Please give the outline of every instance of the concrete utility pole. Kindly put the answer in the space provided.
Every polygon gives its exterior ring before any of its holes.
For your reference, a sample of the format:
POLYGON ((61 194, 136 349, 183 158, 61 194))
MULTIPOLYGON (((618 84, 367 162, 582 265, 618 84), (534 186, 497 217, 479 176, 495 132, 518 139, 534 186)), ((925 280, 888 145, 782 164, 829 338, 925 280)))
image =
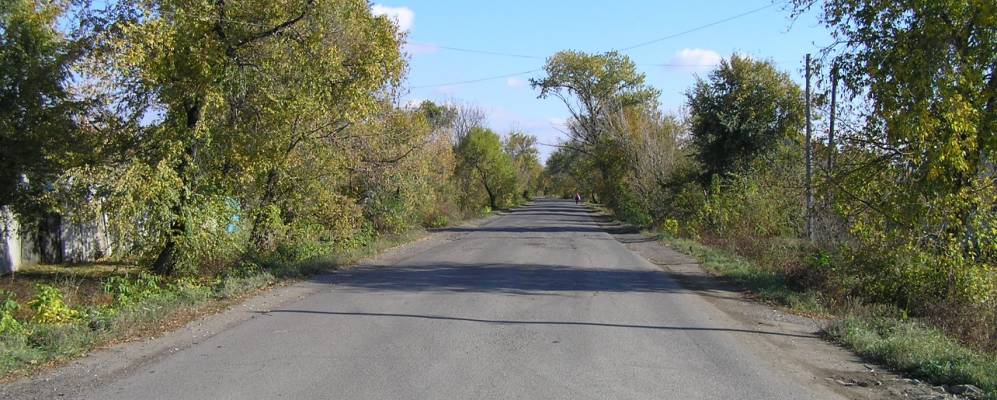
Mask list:
POLYGON ((806 127, 805 150, 806 178, 805 176, 806 198, 806 234, 808 239, 814 241, 814 209, 813 205, 814 201, 812 182, 812 135, 811 112, 811 55, 808 53, 805 60, 806 64, 805 69, 806 84, 805 89, 806 127))

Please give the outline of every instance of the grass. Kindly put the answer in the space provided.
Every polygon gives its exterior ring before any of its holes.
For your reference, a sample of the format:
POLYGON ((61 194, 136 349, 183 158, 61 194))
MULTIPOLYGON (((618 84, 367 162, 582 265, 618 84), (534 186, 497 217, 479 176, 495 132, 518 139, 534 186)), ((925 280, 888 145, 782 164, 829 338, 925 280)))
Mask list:
POLYGON ((197 317, 221 308, 276 282, 301 278, 355 263, 391 248, 423 237, 427 231, 417 229, 397 234, 383 235, 367 246, 301 262, 281 263, 254 268, 236 268, 214 279, 203 279, 185 284, 161 282, 158 289, 151 290, 125 303, 104 291, 103 282, 112 277, 130 278, 139 289, 144 287, 136 277, 142 270, 133 266, 109 265, 87 265, 79 266, 41 265, 26 268, 10 279, 4 276, 0 289, 12 291, 22 304, 16 315, 24 328, 21 332, 0 333, 0 379, 9 379, 80 356, 98 347, 130 338, 143 337, 177 328, 197 317), (70 323, 44 324, 31 321, 32 311, 24 305, 33 296, 35 284, 52 284, 64 293, 67 304, 80 311, 82 316, 70 323))
POLYGON ((140 335, 181 321, 175 318, 182 312, 191 312, 207 304, 208 300, 217 298, 209 286, 194 286, 175 290, 167 290, 147 296, 132 304, 118 307, 100 307, 90 306, 84 317, 71 323, 57 324, 44 324, 27 321, 23 334, 7 334, 0 337, 0 377, 8 377, 29 372, 35 369, 79 356, 106 343, 140 335))
POLYGON ((370 244, 361 247, 301 261, 293 262, 273 263, 265 266, 265 270, 278 279, 298 278, 312 275, 340 267, 354 264, 366 258, 374 256, 394 247, 420 239, 426 235, 427 231, 420 229, 412 229, 400 233, 390 234, 382 234, 370 244))
POLYGON ((851 349, 862 357, 881 364, 895 371, 938 385, 950 385, 969 384, 982 389, 990 399, 997 400, 997 356, 968 348, 944 333, 914 320, 897 317, 897 313, 875 307, 861 307, 851 306, 847 309, 829 310, 817 291, 800 292, 793 289, 784 275, 778 271, 766 268, 722 249, 711 247, 689 239, 660 237, 661 241, 678 251, 697 258, 709 272, 727 278, 763 300, 784 306, 797 313, 830 317, 833 321, 825 331, 829 338, 851 349), (834 317, 832 311, 837 312, 844 317, 834 317))
POLYGON ((829 337, 853 350, 862 357, 878 362, 904 374, 940 385, 970 384, 982 389, 990 399, 997 399, 997 356, 982 353, 969 349, 938 330, 924 325, 916 321, 853 313, 832 324, 826 331, 829 337))
MULTIPOLYGON (((68 303, 73 305, 108 303, 111 299, 103 293, 102 282, 111 277, 124 277, 137 275, 142 269, 133 265, 119 264, 85 264, 81 265, 28 265, 16 273, 0 278, 0 290, 12 292, 19 299, 31 299, 35 294, 35 285, 40 283, 52 285, 60 289, 64 294, 68 303)), ((29 318, 28 310, 25 306, 17 316, 23 318, 29 318)))
POLYGON ((710 247, 689 239, 661 237, 660 240, 676 250, 696 258, 709 272, 728 279, 752 293, 762 300, 791 308, 795 311, 809 315, 820 316, 827 315, 828 311, 822 304, 819 293, 810 291, 801 293, 792 289, 789 285, 786 278, 782 273, 768 269, 762 268, 749 260, 721 249, 710 247))

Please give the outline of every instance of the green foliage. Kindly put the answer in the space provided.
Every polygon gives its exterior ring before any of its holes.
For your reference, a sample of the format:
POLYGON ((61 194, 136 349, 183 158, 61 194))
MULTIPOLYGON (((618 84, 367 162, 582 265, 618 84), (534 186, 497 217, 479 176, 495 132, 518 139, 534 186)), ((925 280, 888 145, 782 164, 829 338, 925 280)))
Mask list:
POLYGON ((680 225, 678 221, 674 219, 669 218, 660 222, 659 228, 660 232, 670 238, 675 238, 679 237, 680 233, 680 225))
MULTIPOLYGON (((97 24, 97 49, 87 71, 94 81, 122 88, 123 98, 106 105, 108 116, 141 119, 153 105, 163 110, 160 118, 111 130, 107 143, 127 143, 134 151, 110 169, 80 169, 78 175, 99 172, 91 181, 108 194, 105 206, 120 226, 141 226, 141 248, 158 273, 196 272, 198 266, 240 251, 233 243, 246 239, 226 231, 234 213, 250 218, 245 227, 253 246, 262 252, 274 251, 279 240, 309 236, 334 243, 353 233, 360 224, 342 214, 355 215, 357 199, 341 199, 349 172, 372 160, 349 158, 353 154, 379 156, 395 148, 379 148, 364 152, 358 146, 382 142, 358 140, 343 133, 381 109, 384 87, 398 83, 405 66, 398 46, 401 37, 388 19, 372 16, 366 1, 266 2, 213 3, 162 0, 156 1, 123 1, 87 21, 97 24)), ((386 135, 394 145, 407 145, 396 137, 386 135)), ((125 232, 122 237, 131 240, 135 232, 125 232)))
POLYGON ((49 285, 39 283, 36 287, 36 294, 34 298, 28 302, 29 307, 34 311, 33 321, 42 324, 62 324, 71 322, 79 316, 79 312, 69 307, 63 300, 63 294, 59 289, 49 285))
POLYGON ((84 148, 84 138, 76 134, 74 116, 82 105, 71 97, 66 87, 70 66, 77 55, 71 48, 71 44, 57 29, 57 23, 69 6, 69 1, 8 0, 0 4, 0 102, 0 206, 12 205, 24 217, 33 217, 53 206, 44 197, 46 185, 65 168, 78 161, 79 151, 84 148))
POLYGON ((447 216, 440 214, 435 214, 431 215, 427 215, 423 221, 422 226, 426 228, 441 228, 446 227, 449 223, 447 216))
POLYGON ((653 221, 652 216, 646 211, 644 206, 636 199, 634 194, 626 187, 619 187, 616 192, 617 193, 614 210, 615 216, 619 219, 631 225, 638 227, 647 227, 651 225, 653 221))
POLYGON ((536 146, 537 142, 536 137, 522 132, 517 132, 513 131, 504 139, 504 150, 511 158, 515 168, 516 174, 517 188, 514 193, 523 193, 521 201, 529 200, 534 194, 541 190, 541 176, 543 172, 543 167, 539 161, 539 152, 536 146))
POLYGON ((516 173, 512 158, 504 152, 498 135, 487 129, 477 128, 470 131, 468 135, 458 144, 456 151, 459 160, 458 169, 458 174, 470 182, 476 182, 484 189, 488 201, 487 205, 493 209, 511 206, 515 199, 516 183, 516 173))
POLYGON ((631 109, 644 110, 655 108, 660 91, 647 85, 644 74, 637 72, 636 66, 630 58, 620 53, 591 54, 575 51, 561 51, 550 57, 544 67, 545 77, 530 80, 532 86, 540 91, 539 98, 554 97, 562 101, 571 113, 571 118, 568 124, 569 139, 562 149, 564 155, 557 155, 548 162, 548 174, 558 175, 562 191, 572 189, 585 192, 594 200, 601 201, 612 209, 617 209, 623 194, 618 189, 629 165, 626 152, 612 128, 611 119, 631 109))
POLYGON ((881 363, 893 369, 936 384, 971 384, 984 390, 992 398, 997 398, 997 357, 976 352, 961 345, 940 331, 914 321, 858 313, 850 315, 832 325, 827 331, 831 337, 853 349, 862 356, 881 363))
POLYGON ((714 176, 706 196, 698 213, 693 221, 694 227, 702 232, 728 239, 750 238, 797 237, 800 233, 800 205, 798 196, 787 196, 787 192, 799 194, 799 190, 784 186, 788 182, 781 180, 779 174, 775 174, 770 170, 757 169, 725 177, 714 176))
POLYGON ((606 118, 614 112, 631 107, 641 107, 656 104, 660 91, 645 84, 645 75, 636 71, 636 66, 629 57, 614 51, 601 54, 588 54, 583 52, 567 50, 556 53, 547 60, 544 69, 546 77, 530 80, 532 87, 539 90, 539 98, 556 97, 565 103, 572 115, 569 131, 572 140, 587 146, 596 146, 608 132, 606 128, 606 118))
POLYGON ((24 330, 23 325, 15 319, 14 314, 20 309, 20 305, 15 299, 13 293, 6 291, 0 290, 0 337, 4 337, 14 335, 14 336, 22 334, 24 330))
POLYGON ((143 272, 136 279, 131 279, 124 277, 111 277, 106 280, 103 285, 104 291, 114 297, 116 304, 123 306, 127 306, 132 305, 142 300, 161 293, 164 290, 161 286, 163 278, 143 272))
POLYGON ((766 155, 779 146, 787 142, 798 141, 804 115, 802 94, 798 86, 784 73, 777 71, 771 63, 766 61, 757 61, 736 54, 725 60, 705 79, 697 78, 697 82, 686 94, 691 117, 691 134, 696 156, 705 169, 705 174, 707 182, 711 176, 735 171, 748 167, 755 158, 766 155))
POLYGON ((798 292, 791 287, 786 274, 724 250, 703 245, 695 241, 684 239, 663 237, 664 241, 676 250, 697 258, 708 271, 729 279, 735 283, 756 294, 763 300, 790 307, 798 311, 813 314, 823 314, 827 312, 822 303, 819 293, 813 292, 798 292))

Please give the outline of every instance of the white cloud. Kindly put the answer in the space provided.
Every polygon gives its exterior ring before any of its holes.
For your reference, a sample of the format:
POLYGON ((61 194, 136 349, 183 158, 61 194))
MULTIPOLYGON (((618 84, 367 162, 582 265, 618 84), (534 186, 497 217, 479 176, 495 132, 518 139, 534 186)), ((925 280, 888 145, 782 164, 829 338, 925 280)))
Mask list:
POLYGON ((686 48, 678 52, 669 60, 669 64, 693 68, 708 68, 719 64, 722 58, 717 52, 707 49, 691 48, 686 48))
POLYGON ((527 83, 525 80, 514 77, 510 77, 506 79, 506 84, 510 87, 519 89, 520 88, 525 88, 527 83))
POLYGON ((406 7, 391 7, 378 4, 374 4, 371 9, 372 14, 376 16, 384 16, 393 21, 401 32, 408 32, 413 27, 415 16, 413 11, 406 7))
POLYGON ((458 85, 444 85, 436 88, 436 92, 448 95, 454 95, 458 90, 458 85))
POLYGON ((428 43, 406 43, 403 47, 403 51, 411 55, 419 55, 436 53, 440 50, 439 47, 434 44, 428 43))
POLYGON ((547 119, 547 122, 555 128, 558 129, 562 129, 566 127, 567 121, 565 118, 556 117, 552 117, 547 119))
POLYGON ((406 102, 406 103, 404 107, 408 109, 414 109, 418 108, 425 99, 419 98, 413 98, 406 102))

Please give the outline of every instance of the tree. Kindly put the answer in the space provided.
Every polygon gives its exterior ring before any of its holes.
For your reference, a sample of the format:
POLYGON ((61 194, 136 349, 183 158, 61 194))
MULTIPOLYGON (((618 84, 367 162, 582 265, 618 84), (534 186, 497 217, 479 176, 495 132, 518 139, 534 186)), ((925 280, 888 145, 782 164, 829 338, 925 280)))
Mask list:
POLYGON ((458 104, 460 105, 449 106, 455 113, 452 123, 453 137, 453 143, 458 144, 473 130, 484 127, 487 121, 487 116, 484 110, 477 106, 470 104, 458 104))
POLYGON ((778 71, 770 62, 753 60, 747 57, 734 54, 725 61, 705 79, 698 78, 696 83, 686 94, 691 117, 691 136, 697 159, 704 165, 706 182, 713 175, 728 173, 746 167, 753 159, 766 154, 779 145, 798 138, 804 115, 801 90, 786 74, 778 71))
POLYGON ((516 183, 515 171, 511 157, 503 151, 500 137, 490 130, 483 128, 476 128, 471 130, 458 145, 456 152, 459 160, 458 169, 460 174, 480 182, 488 197, 488 203, 492 209, 497 209, 503 205, 500 201, 514 194, 516 183))
MULTIPOLYGON (((997 238, 992 227, 997 226, 995 185, 997 148, 997 16, 992 1, 877 1, 831 0, 820 3, 822 21, 831 29, 836 44, 826 50, 856 108, 858 124, 845 132, 843 154, 849 158, 834 175, 839 205, 855 223, 851 232, 888 265, 876 270, 875 282, 884 282, 886 296, 905 299, 907 306, 931 298, 977 304, 992 311, 997 292, 993 265, 997 262, 997 238)), ((793 2, 797 13, 805 12, 817 3, 809 0, 798 0, 793 2)))
MULTIPOLYGON (((300 0, 225 2, 192 2, 184 0, 126 1, 116 3, 110 14, 94 21, 111 21, 94 29, 108 33, 98 47, 102 50, 98 63, 107 67, 103 78, 125 93, 115 105, 127 105, 129 115, 148 115, 151 110, 162 116, 133 130, 134 155, 122 170, 132 171, 131 180, 150 179, 156 183, 129 187, 130 194, 114 189, 122 201, 147 205, 132 205, 125 217, 145 220, 143 234, 159 249, 152 267, 161 274, 171 274, 181 265, 192 267, 197 255, 211 252, 197 247, 220 235, 233 213, 241 210, 253 218, 252 241, 265 250, 272 247, 270 228, 294 222, 307 207, 299 192, 308 187, 348 209, 350 201, 334 196, 335 180, 350 159, 343 156, 356 141, 347 134, 348 128, 379 108, 381 90, 398 82, 405 66, 398 47, 401 37, 388 19, 371 15, 366 0, 300 0)), ((120 225, 134 225, 134 219, 120 225)))
POLYGON ((645 84, 645 75, 637 72, 635 64, 626 56, 615 52, 600 54, 590 54, 574 51, 562 51, 549 58, 545 66, 546 77, 531 80, 531 85, 540 91, 539 98, 556 97, 565 104, 571 115, 568 125, 569 140, 562 144, 589 158, 585 164, 592 167, 591 173, 597 174, 599 178, 594 180, 593 197, 597 193, 609 207, 616 208, 622 176, 624 172, 623 153, 619 143, 611 134, 610 120, 613 115, 630 108, 655 108, 660 91, 645 84))
POLYGON ((636 66, 628 57, 614 51, 601 54, 591 54, 575 51, 561 51, 549 58, 544 68, 546 77, 530 80, 532 88, 540 90, 539 98, 557 97, 566 105, 571 115, 572 122, 570 132, 572 139, 587 147, 596 146, 606 132, 605 117, 617 110, 633 106, 656 104, 660 91, 645 85, 645 75, 636 71, 636 66))
POLYGON ((540 163, 539 158, 539 152, 536 146, 537 141, 536 137, 522 132, 512 131, 505 139, 504 146, 504 150, 511 158, 515 167, 518 186, 517 193, 524 193, 523 200, 529 200, 530 194, 539 190, 540 183, 543 167, 540 163))
POLYGON ((57 21, 68 5, 61 1, 9 0, 0 4, 0 207, 13 206, 22 217, 35 216, 47 207, 41 197, 62 171, 73 163, 80 155, 78 150, 85 148, 73 118, 84 104, 73 99, 66 88, 70 67, 77 55, 70 42, 56 29, 57 21))

